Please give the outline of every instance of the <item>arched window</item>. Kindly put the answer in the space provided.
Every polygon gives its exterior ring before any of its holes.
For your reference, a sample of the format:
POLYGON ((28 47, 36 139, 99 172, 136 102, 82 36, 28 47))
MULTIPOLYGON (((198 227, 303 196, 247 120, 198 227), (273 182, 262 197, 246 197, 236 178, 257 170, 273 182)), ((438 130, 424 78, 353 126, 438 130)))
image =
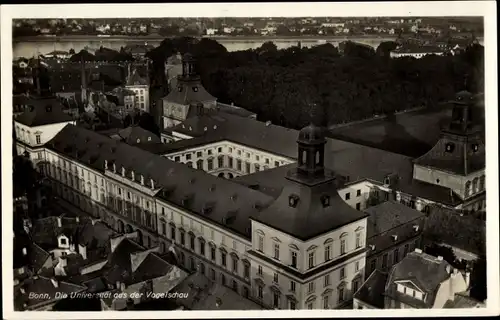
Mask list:
POLYGON ((482 175, 479 180, 479 191, 483 191, 485 188, 485 177, 486 176, 482 175))
POLYGON ((469 181, 467 181, 465 187, 465 196, 467 197, 471 195, 471 182, 469 181))
POLYGON ((198 159, 196 163, 197 169, 203 170, 203 161, 202 159, 198 159))
POLYGON ((479 190, 478 186, 479 178, 477 178, 477 177, 473 179, 472 188, 472 193, 477 193, 479 190))
POLYGON ((220 155, 219 157, 218 155, 218 168, 220 168, 224 167, 224 156, 220 155))

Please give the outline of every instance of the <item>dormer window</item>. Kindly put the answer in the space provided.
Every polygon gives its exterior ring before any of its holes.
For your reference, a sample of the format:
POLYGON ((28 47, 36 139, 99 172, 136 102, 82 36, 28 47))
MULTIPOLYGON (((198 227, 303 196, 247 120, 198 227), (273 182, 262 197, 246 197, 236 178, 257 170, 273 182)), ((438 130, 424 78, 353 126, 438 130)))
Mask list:
POLYGON ((414 225, 413 228, 415 232, 418 232, 419 228, 419 225, 414 225))
POLYGON ((393 241, 397 241, 398 237, 397 235, 392 235, 391 237, 393 241))
POLYGON ((374 251, 376 247, 374 247, 376 246, 372 244, 370 245, 369 246, 371 251, 374 251))
POLYGON ((473 152, 477 152, 479 148, 477 144, 473 144, 472 146, 472 150, 473 152))
POLYGON ((446 143, 445 147, 445 151, 449 153, 452 153, 454 151, 455 145, 452 143, 446 143))
POLYGON ((294 208, 297 207, 298 203, 300 199, 297 195, 290 195, 289 198, 289 206, 294 208))
POLYGON ((192 90, 195 92, 198 92, 198 87, 194 86, 193 88, 192 86, 192 90))
POLYGON ((180 85, 178 88, 178 92, 182 92, 182 88, 180 85))
POLYGON ((324 208, 325 208, 329 206, 330 206, 330 199, 329 195, 324 195, 321 197, 321 201, 324 208))
POLYGON ((139 143, 140 143, 140 139, 137 139, 136 142, 139 143))

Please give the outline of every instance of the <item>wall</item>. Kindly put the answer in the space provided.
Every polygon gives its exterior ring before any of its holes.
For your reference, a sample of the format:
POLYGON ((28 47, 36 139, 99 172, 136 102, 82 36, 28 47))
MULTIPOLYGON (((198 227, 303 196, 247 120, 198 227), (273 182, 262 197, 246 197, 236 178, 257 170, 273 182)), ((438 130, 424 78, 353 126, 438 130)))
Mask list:
POLYGON ((222 141, 205 145, 198 147, 167 154, 164 156, 173 161, 184 163, 190 162, 192 167, 198 168, 198 161, 202 160, 202 169, 214 175, 222 175, 228 178, 237 176, 262 171, 279 166, 286 165, 295 162, 294 159, 284 157, 228 141, 222 141), (218 157, 223 155, 223 166, 219 167, 218 157), (209 169, 209 159, 212 159, 212 167, 209 169), (238 160, 241 161, 241 168, 238 167, 238 160), (247 171, 247 164, 248 162, 250 171, 247 171), (232 158, 232 166, 230 166, 230 158, 232 158))
MULTIPOLYGON (((465 177, 449 173, 434 169, 428 168, 415 164, 413 172, 413 178, 425 182, 450 188, 462 198, 469 198, 465 196, 465 185, 467 181, 471 181, 471 184, 474 178, 479 178, 484 175, 484 170, 477 171, 465 177)), ((472 192, 469 197, 472 197, 479 192, 472 192)))
MULTIPOLYGON (((363 250, 365 245, 366 219, 351 224, 305 242, 256 221, 252 221, 252 251, 259 252, 259 236, 264 236, 264 246, 262 254, 267 257, 272 259, 285 266, 291 266, 291 251, 297 252, 297 271, 303 273, 313 270, 318 270, 321 266, 341 258, 340 249, 340 237, 347 240, 345 256, 357 250, 363 251, 345 261, 333 264, 324 270, 319 271, 307 279, 302 280, 282 269, 277 269, 275 265, 254 255, 252 262, 252 278, 261 278, 265 286, 263 302, 268 306, 273 304, 273 297, 271 286, 281 287, 281 293, 294 295, 298 303, 296 308, 307 308, 310 302, 314 309, 323 308, 323 297, 327 297, 330 308, 339 306, 338 294, 340 285, 344 288, 344 300, 348 301, 352 294, 352 280, 358 279, 358 289, 364 281, 365 254, 363 250), (308 269, 308 254, 311 250, 315 252, 315 267, 308 269), (326 240, 332 240, 326 244, 331 246, 331 259, 325 262, 324 255, 326 240), (274 258, 274 243, 279 244, 279 261, 274 258), (355 245, 356 233, 360 233, 360 247, 356 250, 355 245), (295 292, 290 291, 291 281, 295 282, 295 292), (340 278, 340 268, 344 268, 344 278, 340 278), (274 281, 274 272, 278 272, 278 282, 274 281), (329 283, 325 286, 325 276, 329 276, 329 283), (309 292, 309 283, 313 283, 313 290, 309 292), (259 265, 262 269, 262 276, 258 273, 259 265)), ((288 308, 288 301, 283 298, 280 302, 280 308, 288 308)), ((258 286, 252 281, 254 295, 257 296, 258 286)))

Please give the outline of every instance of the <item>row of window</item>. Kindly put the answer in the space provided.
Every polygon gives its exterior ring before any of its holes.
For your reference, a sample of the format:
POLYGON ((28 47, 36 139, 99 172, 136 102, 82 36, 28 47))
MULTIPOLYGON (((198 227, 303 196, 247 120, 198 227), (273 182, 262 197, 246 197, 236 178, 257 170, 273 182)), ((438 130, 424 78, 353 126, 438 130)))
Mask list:
MULTIPOLYGON (((404 258, 407 254, 413 250, 418 247, 418 239, 412 243, 408 243, 404 245, 403 249, 402 256, 401 255, 400 247, 396 248, 391 252, 387 252, 382 255, 380 268, 383 270, 389 268, 396 264, 404 258)), ((378 258, 376 257, 370 261, 369 265, 368 274, 371 274, 377 267, 378 258)))
MULTIPOLYGON (((331 241, 325 244, 323 253, 324 261, 325 263, 332 260, 333 239, 331 241)), ((289 252, 289 266, 297 269, 298 254, 298 250, 290 249, 289 252)), ((316 259, 317 254, 315 249, 313 249, 308 251, 308 267, 309 269, 313 268, 317 266, 316 259)), ((340 255, 346 254, 348 250, 347 245, 347 234, 345 234, 340 240, 339 246, 340 250, 340 255)), ((280 244, 274 240, 273 246, 273 250, 272 255, 275 260, 280 260, 280 244)), ((257 249, 259 252, 264 253, 264 236, 261 234, 257 234, 257 249)), ((357 249, 362 248, 361 232, 356 232, 355 248, 357 249)))
POLYGON ((467 181, 465 187, 465 196, 468 197, 477 193, 481 192, 485 190, 485 177, 483 174, 481 177, 477 177, 472 180, 472 183, 471 181, 467 181))
MULTIPOLYGON (((203 151, 198 151, 194 153, 189 153, 185 154, 185 161, 189 161, 193 159, 193 154, 198 158, 204 157, 203 151)), ((225 156, 220 154, 223 152, 223 147, 217 147, 217 153, 219 154, 219 158, 225 156)), ((181 156, 179 155, 173 157, 175 162, 181 162, 181 156)), ((274 167, 279 167, 283 162, 278 161, 274 161, 274 167)), ((265 164, 270 166, 271 158, 265 158, 265 164)), ((211 149, 206 150, 208 156, 213 155, 213 150, 211 149)), ((233 159, 231 156, 228 156, 230 162, 229 166, 232 167, 233 159)), ((255 160, 260 161, 261 156, 255 154, 255 160)), ((251 158, 249 152, 245 152, 247 160, 251 158)), ((238 149, 237 152, 238 156, 242 156, 242 151, 238 149)), ((233 153, 233 147, 228 147, 229 153, 233 153)), ((238 160, 240 164, 240 172, 241 170, 241 166, 242 160, 238 160)), ((247 168, 249 168, 249 165, 252 162, 247 162, 247 168)), ((257 167, 260 167, 260 164, 256 164, 257 167)), ((250 173, 250 168, 246 171, 250 173)), ((220 168, 224 165, 219 165, 220 168)), ((256 171, 260 171, 257 168, 256 171)), ((222 160, 219 160, 219 164, 220 162, 222 160)))
MULTIPOLYGON (((24 129, 19 130, 19 127, 16 126, 15 128, 16 134, 17 139, 21 140, 21 141, 29 143, 30 141, 30 132, 24 129)), ((35 137, 35 141, 37 145, 41 144, 41 136, 40 134, 36 134, 35 137)))
MULTIPOLYGON (((193 232, 186 232, 182 227, 178 228, 172 223, 169 224, 170 233, 167 236, 167 226, 165 220, 160 220, 160 234, 169 238, 172 242, 180 244, 181 246, 209 259, 215 263, 217 263, 217 257, 219 255, 218 264, 225 268, 228 268, 228 251, 222 247, 217 250, 216 245, 212 242, 209 243, 207 248, 206 240, 202 237, 197 238, 193 232)), ((240 259, 235 252, 229 253, 231 261, 230 266, 231 273, 239 274, 239 261, 240 259)), ((250 279, 250 264, 246 259, 242 260, 243 266, 243 278, 250 279)))

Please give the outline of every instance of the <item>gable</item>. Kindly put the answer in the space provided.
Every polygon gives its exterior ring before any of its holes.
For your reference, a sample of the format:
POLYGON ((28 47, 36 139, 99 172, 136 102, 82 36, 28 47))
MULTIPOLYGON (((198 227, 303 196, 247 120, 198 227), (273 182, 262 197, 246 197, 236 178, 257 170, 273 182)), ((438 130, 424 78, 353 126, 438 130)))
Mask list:
POLYGON ((397 285, 399 284, 404 286, 406 287, 422 293, 423 294, 426 292, 423 290, 417 285, 413 281, 409 280, 402 280, 401 281, 397 281, 393 282, 397 285))

